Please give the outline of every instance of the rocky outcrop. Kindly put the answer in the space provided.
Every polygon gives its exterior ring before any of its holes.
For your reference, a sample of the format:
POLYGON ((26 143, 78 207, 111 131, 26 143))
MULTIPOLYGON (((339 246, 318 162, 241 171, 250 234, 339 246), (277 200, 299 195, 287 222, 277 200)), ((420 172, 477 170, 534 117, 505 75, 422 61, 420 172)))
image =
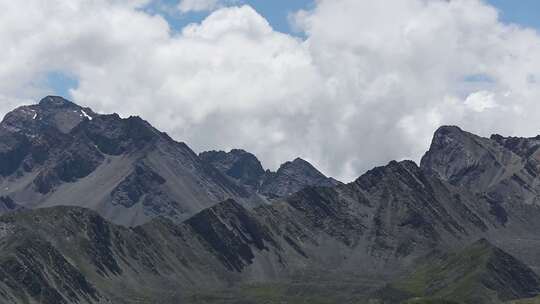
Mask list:
POLYGON ((232 181, 214 167, 202 161, 187 145, 172 140, 167 134, 160 132, 139 117, 122 118, 117 115, 101 115, 59 97, 49 96, 36 105, 21 107, 9 113, 0 124, 0 188, 5 189, 5 193, 22 205, 30 208, 58 205, 70 205, 81 206, 96 210, 109 219, 119 224, 134 225, 146 222, 157 216, 164 216, 176 221, 181 221, 201 210, 227 198, 236 198, 248 205, 249 192, 243 186, 232 181))
POLYGON ((424 171, 431 175, 449 182, 458 187, 461 193, 473 193, 476 205, 485 207, 498 226, 504 226, 504 230, 490 233, 489 239, 505 250, 523 260, 536 271, 540 268, 540 260, 535 256, 536 248, 528 242, 536 240, 536 232, 540 227, 537 220, 539 214, 540 198, 540 158, 539 141, 537 137, 529 138, 505 137, 498 135, 494 135, 489 138, 480 137, 464 131, 456 127, 441 127, 435 134, 431 147, 422 160, 421 166, 424 171))
POLYGON ((452 126, 439 128, 436 132, 429 150, 422 159, 421 166, 425 170, 454 185, 460 186, 464 186, 470 189, 483 190, 499 182, 510 175, 515 167, 520 165, 521 159, 513 152, 505 148, 495 141, 477 136, 473 134, 463 131, 457 127, 452 126))
POLYGON ((259 188, 261 183, 264 178, 265 172, 259 160, 252 154, 240 149, 234 149, 229 152, 219 151, 209 151, 199 154, 199 157, 204 161, 210 164, 223 173, 237 181, 241 184, 247 185, 255 189, 259 188))
POLYGON ((15 202, 11 197, 7 196, 0 196, 0 213, 3 214, 21 209, 22 207, 15 202))
POLYGON ((14 131, 20 131, 26 134, 34 134, 39 133, 45 128, 53 128, 65 134, 69 133, 72 129, 85 120, 90 120, 94 118, 98 115, 88 108, 81 107, 59 96, 47 96, 41 100, 38 104, 34 105, 20 107, 9 113, 4 118, 2 124, 2 128, 14 131))
POLYGON ((337 180, 325 176, 308 162, 300 158, 296 158, 294 161, 283 163, 275 173, 269 172, 266 176, 259 191, 262 193, 272 197, 273 196, 281 197, 292 194, 306 187, 312 186, 331 187, 340 184, 337 180))
POLYGON ((233 200, 228 200, 209 209, 205 210, 186 221, 186 224, 190 226, 195 232, 209 247, 218 257, 230 271, 241 271, 247 265, 252 264, 255 257, 253 250, 268 250, 268 246, 277 247, 277 244, 268 228, 264 226, 244 208, 233 200))
POLYGON ((254 155, 243 150, 234 149, 229 152, 219 151, 208 151, 200 154, 201 159, 215 167, 241 185, 245 186, 252 191, 263 195, 269 198, 275 198, 287 196, 299 191, 310 186, 333 187, 341 183, 336 180, 325 176, 308 162, 300 158, 282 164, 279 169, 275 172, 268 170, 265 171, 259 161, 254 155))
POLYGON ((435 134, 430 148, 418 166, 412 161, 394 161, 368 171, 352 183, 343 184, 325 176, 305 160, 299 159, 283 164, 276 172, 265 170, 255 156, 244 151, 194 153, 185 143, 177 142, 139 117, 122 118, 117 115, 101 115, 57 97, 47 97, 37 105, 22 107, 8 114, 0 126, 0 214, 0 255, 0 299, 14 303, 170 303, 206 301, 216 293, 227 293, 217 303, 234 303, 238 298, 262 300, 248 292, 261 287, 265 294, 278 292, 280 301, 315 301, 314 294, 340 302, 364 302, 368 293, 413 272, 410 280, 423 286, 421 291, 404 288, 385 289, 405 301, 412 296, 442 297, 444 301, 500 301, 536 295, 539 280, 532 271, 540 271, 540 250, 537 233, 540 228, 540 139, 493 136, 489 138, 480 137, 455 127, 441 127, 435 134), (465 287, 466 298, 455 290, 469 284, 481 293, 473 293, 465 287), (483 238, 487 240, 469 246, 471 242, 483 238), (414 276, 416 269, 430 270, 414 276), (429 266, 419 266, 418 261, 429 262, 429 266))
POLYGON ((233 200, 228 200, 201 212, 180 225, 160 218, 135 228, 126 228, 112 224, 94 212, 76 207, 58 207, 23 211, 0 216, 0 278, 0 301, 11 301, 15 303, 134 303, 140 298, 151 302, 174 303, 182 302, 200 288, 208 289, 242 283, 257 279, 274 277, 277 273, 286 271, 284 257, 295 252, 255 215, 233 200), (176 293, 169 292, 174 285, 176 293), (250 269, 256 269, 252 275, 250 269))

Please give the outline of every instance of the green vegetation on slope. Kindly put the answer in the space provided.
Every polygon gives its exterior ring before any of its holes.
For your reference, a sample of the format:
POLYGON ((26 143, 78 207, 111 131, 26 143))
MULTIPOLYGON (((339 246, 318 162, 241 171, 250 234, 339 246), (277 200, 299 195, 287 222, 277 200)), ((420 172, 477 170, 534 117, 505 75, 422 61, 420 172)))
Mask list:
POLYGON ((492 245, 485 240, 481 240, 458 252, 441 256, 433 255, 425 260, 407 277, 387 286, 379 293, 383 299, 392 302, 397 302, 412 299, 406 303, 431 303, 432 299, 442 299, 466 303, 500 303, 504 301, 531 296, 538 294, 540 281, 536 274, 521 262, 492 245), (420 296, 422 299, 413 299, 420 296))
POLYGON ((507 304, 540 304, 540 296, 532 298, 517 300, 507 302, 507 304))
POLYGON ((434 297, 451 299, 459 301, 463 301, 485 290, 485 287, 479 285, 482 275, 486 270, 486 266, 490 257, 490 252, 491 248, 482 244, 476 244, 461 252, 454 254, 448 256, 439 261, 431 261, 421 266, 410 276, 405 280, 396 283, 393 287, 399 290, 405 291, 418 296, 427 295, 434 297))

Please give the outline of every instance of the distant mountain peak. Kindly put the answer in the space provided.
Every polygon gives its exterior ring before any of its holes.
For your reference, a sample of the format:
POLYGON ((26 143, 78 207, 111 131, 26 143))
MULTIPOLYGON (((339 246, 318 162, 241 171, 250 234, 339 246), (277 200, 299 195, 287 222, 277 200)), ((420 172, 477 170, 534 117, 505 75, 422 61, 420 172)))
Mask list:
POLYGON ((234 179, 243 184, 256 188, 260 185, 262 177, 266 173, 260 162, 255 155, 240 149, 234 149, 229 152, 219 151, 208 151, 199 154, 199 157, 205 162, 213 166, 226 175, 234 179))
POLYGON ((456 126, 441 126, 434 133, 430 149, 431 152, 434 148, 438 148, 446 146, 454 142, 463 142, 465 138, 469 138, 473 139, 478 136, 465 131, 460 128, 456 126))
POLYGON ((420 166, 410 160, 394 161, 368 171, 352 183, 344 184, 326 176, 306 160, 298 158, 285 162, 276 171, 266 170, 255 155, 241 149, 195 153, 185 144, 175 141, 138 116, 123 118, 116 114, 96 114, 60 97, 48 96, 38 104, 21 107, 9 114, 0 126, 0 213, 0 243, 1 302, 16 300, 49 304, 64 302, 111 302, 107 297, 167 303, 190 303, 198 294, 224 296, 228 304, 240 299, 258 304, 268 299, 247 299, 243 293, 253 286, 274 292, 276 287, 295 285, 295 300, 306 302, 321 299, 364 303, 368 294, 388 284, 381 295, 417 302, 417 297, 441 298, 451 303, 497 303, 540 293, 540 279, 531 269, 540 269, 539 248, 536 242, 540 213, 540 138, 480 137, 453 126, 443 126, 435 132, 432 144, 420 166), (178 287, 181 293, 168 296, 171 286, 178 287), (58 295, 41 302, 44 292, 58 295))
POLYGON ((306 187, 313 186, 331 187, 340 184, 340 182, 326 176, 318 170, 309 162, 301 158, 297 158, 292 161, 289 161, 282 164, 276 172, 271 172, 267 173, 267 177, 261 187, 261 193, 263 193, 275 196, 286 196, 299 191, 306 187))
POLYGON ((216 169, 202 162, 187 145, 175 141, 138 116, 123 118, 116 114, 102 115, 57 96, 47 96, 37 104, 19 107, 7 114, 0 126, 0 189, 23 207, 59 204, 89 206, 99 209, 101 214, 117 223, 132 225, 145 222, 156 216, 162 215, 178 221, 216 202, 230 197, 241 198, 247 195, 244 189, 228 179, 216 169), (139 164, 143 164, 149 169, 141 173, 139 164))
POLYGON ((231 149, 229 153, 236 154, 252 154, 242 149, 231 149))
POLYGON ((434 132, 437 133, 443 133, 460 132, 458 133, 465 132, 459 126, 453 125, 442 125, 434 132))
POLYGON ((199 156, 202 160, 210 164, 242 185, 246 185, 254 191, 271 198, 280 197, 294 193, 308 186, 334 186, 341 183, 331 178, 328 178, 307 161, 298 157, 291 161, 287 161, 280 166, 276 172, 264 169, 256 156, 242 149, 233 149, 228 152, 220 151, 209 151, 200 153, 199 156))
POLYGON ((279 167, 278 172, 281 170, 306 170, 311 172, 309 173, 319 173, 321 174, 312 164, 305 160, 299 157, 298 157, 294 159, 295 160, 285 162, 279 167))
POLYGON ((72 102, 62 97, 58 96, 47 96, 40 100, 39 105, 39 106, 44 107, 56 108, 63 107, 79 107, 79 106, 72 102))
POLYGON ((33 105, 28 105, 19 107, 12 111, 6 114, 2 122, 2 125, 12 131, 16 132, 21 131, 32 134, 38 132, 41 127, 52 127, 63 133, 69 133, 72 129, 85 120, 91 120, 99 115, 88 108, 84 108, 62 97, 56 96, 47 96, 38 103, 33 105))
POLYGON ((435 133, 429 149, 423 157, 421 161, 421 168, 455 185, 466 185, 473 188, 480 189, 484 189, 505 176, 506 168, 520 161, 519 157, 496 141, 488 138, 481 137, 465 131, 453 126, 445 126, 438 129, 435 133))
POLYGON ((310 163, 305 160, 299 157, 295 158, 292 162, 293 163, 305 163, 309 164, 310 163))
POLYGON ((311 163, 299 157, 298 157, 294 159, 294 160, 283 163, 278 170, 283 169, 291 168, 308 170, 311 171, 318 171, 311 163))

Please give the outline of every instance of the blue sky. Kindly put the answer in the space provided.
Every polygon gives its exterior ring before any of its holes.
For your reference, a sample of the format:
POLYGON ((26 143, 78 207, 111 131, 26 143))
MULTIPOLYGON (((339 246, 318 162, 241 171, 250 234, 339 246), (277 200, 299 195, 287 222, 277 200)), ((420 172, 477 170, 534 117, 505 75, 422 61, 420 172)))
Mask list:
POLYGON ((540 28, 540 20, 539 16, 540 8, 540 1, 536 0, 490 0, 486 2, 498 8, 501 14, 500 17, 502 21, 511 23, 515 23, 524 26, 536 28, 538 31, 540 28))
MULTIPOLYGON (((267 19, 276 30, 289 33, 291 32, 291 28, 289 25, 288 18, 289 14, 297 11, 301 9, 310 9, 314 4, 314 0, 236 0, 233 2, 237 5, 247 4, 251 6, 267 19)), ((165 16, 170 25, 177 30, 190 23, 202 21, 209 13, 187 13, 189 14, 172 13, 178 2, 178 0, 161 0, 159 6, 162 8, 160 13, 164 13, 163 7, 167 7, 168 13, 165 13, 165 16)), ((156 11, 160 11, 161 10, 155 4, 148 9, 156 11)))

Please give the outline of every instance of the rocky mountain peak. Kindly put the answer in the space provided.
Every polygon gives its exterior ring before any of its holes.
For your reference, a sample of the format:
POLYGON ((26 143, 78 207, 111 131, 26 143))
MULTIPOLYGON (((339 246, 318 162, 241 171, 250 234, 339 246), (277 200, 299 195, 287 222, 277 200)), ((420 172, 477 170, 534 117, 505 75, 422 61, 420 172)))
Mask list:
POLYGON ((252 191, 257 192, 271 198, 282 197, 296 192, 308 186, 314 186, 331 187, 341 183, 333 178, 328 178, 307 161, 303 159, 299 158, 283 163, 276 172, 269 170, 265 170, 255 155, 240 149, 234 149, 228 152, 220 151, 208 151, 200 153, 199 156, 203 161, 211 165, 243 186, 248 186, 252 191))
POLYGON ((40 100, 39 105, 40 106, 46 108, 57 108, 70 107, 76 108, 80 107, 78 106, 72 102, 62 97, 58 96, 47 96, 40 100))
POLYGON ((281 169, 291 168, 304 169, 312 171, 313 171, 314 168, 316 170, 310 163, 303 159, 299 157, 298 157, 293 160, 294 161, 289 161, 281 165, 280 168, 281 169))
POLYGON ((408 174, 416 175, 421 174, 421 170, 415 162, 408 160, 402 161, 390 161, 387 165, 383 166, 376 167, 368 171, 357 179, 356 182, 366 178, 370 179, 377 178, 381 178, 387 175, 399 175, 404 172, 408 174))
POLYGON ((61 97, 55 96, 47 96, 41 100, 38 104, 26 106, 22 106, 6 114, 2 122, 2 126, 7 130, 17 132, 21 131, 28 134, 33 134, 37 133, 44 128, 51 127, 58 130, 63 133, 69 133, 72 129, 85 120, 91 120, 98 115, 89 108, 84 108, 76 104, 61 97))
POLYGON ((277 171, 277 174, 285 174, 296 175, 300 174, 316 178, 326 177, 311 164, 305 160, 301 158, 297 158, 292 161, 284 162, 277 171))
MULTIPOLYGON (((420 167, 412 161, 393 161, 369 171, 347 186, 325 175, 300 157, 284 163, 275 171, 265 170, 255 155, 241 149, 203 152, 197 156, 186 144, 176 142, 138 116, 123 118, 116 114, 99 115, 59 97, 50 96, 35 105, 22 107, 8 115, 0 131, 0 214, 8 213, 0 218, 0 299, 19 298, 36 303, 45 289, 59 294, 45 303, 64 303, 58 300, 70 297, 66 303, 108 303, 105 297, 167 303, 191 303, 192 296, 225 287, 227 292, 243 292, 245 286, 291 286, 307 295, 322 290, 321 298, 337 303, 352 302, 365 303, 362 292, 378 289, 391 282, 388 291, 411 297, 437 297, 467 303, 492 303, 537 295, 540 291, 540 278, 532 271, 540 268, 537 241, 540 162, 535 150, 540 138, 480 137, 453 126, 439 127, 420 167), (184 292, 164 299, 172 287, 184 292), (525 264, 510 255, 524 260, 525 264)), ((229 304, 246 297, 225 295, 229 304)), ((244 302, 260 303, 263 299, 244 302)))
POLYGON ((474 140, 474 135, 464 131, 460 128, 456 126, 440 126, 435 132, 431 144, 430 151, 436 149, 444 149, 454 143, 463 143, 469 140, 474 140))
POLYGON ((479 189, 484 189, 502 178, 507 170, 505 169, 522 160, 519 157, 494 140, 487 138, 481 137, 452 126, 443 126, 435 132, 430 148, 421 161, 421 167, 428 172, 455 185, 463 185, 479 189))
POLYGON ((436 130, 434 134, 463 134, 465 131, 460 128, 459 126, 453 125, 442 125, 436 130))
POLYGON ((275 173, 271 172, 267 173, 266 178, 261 188, 261 192, 267 194, 278 196, 285 196, 297 192, 306 187, 313 186, 332 187, 341 183, 332 178, 327 177, 308 162, 300 158, 296 158, 295 160, 287 162, 281 165, 275 173))
POLYGON ((123 118, 116 114, 96 114, 91 109, 81 107, 60 97, 48 96, 38 104, 20 107, 8 114, 0 126, 0 188, 6 190, 2 195, 8 195, 23 207, 47 205, 67 205, 90 206, 116 223, 131 225, 145 222, 159 215, 179 221, 204 208, 230 197, 242 198, 248 195, 243 188, 230 180, 213 167, 203 163, 187 145, 175 141, 138 116, 123 118))
POLYGON ((219 151, 208 151, 199 154, 199 157, 204 161, 210 164, 223 173, 229 176, 243 184, 253 187, 258 187, 265 172, 265 171, 260 162, 255 155, 240 149, 234 149, 229 152, 219 151))

